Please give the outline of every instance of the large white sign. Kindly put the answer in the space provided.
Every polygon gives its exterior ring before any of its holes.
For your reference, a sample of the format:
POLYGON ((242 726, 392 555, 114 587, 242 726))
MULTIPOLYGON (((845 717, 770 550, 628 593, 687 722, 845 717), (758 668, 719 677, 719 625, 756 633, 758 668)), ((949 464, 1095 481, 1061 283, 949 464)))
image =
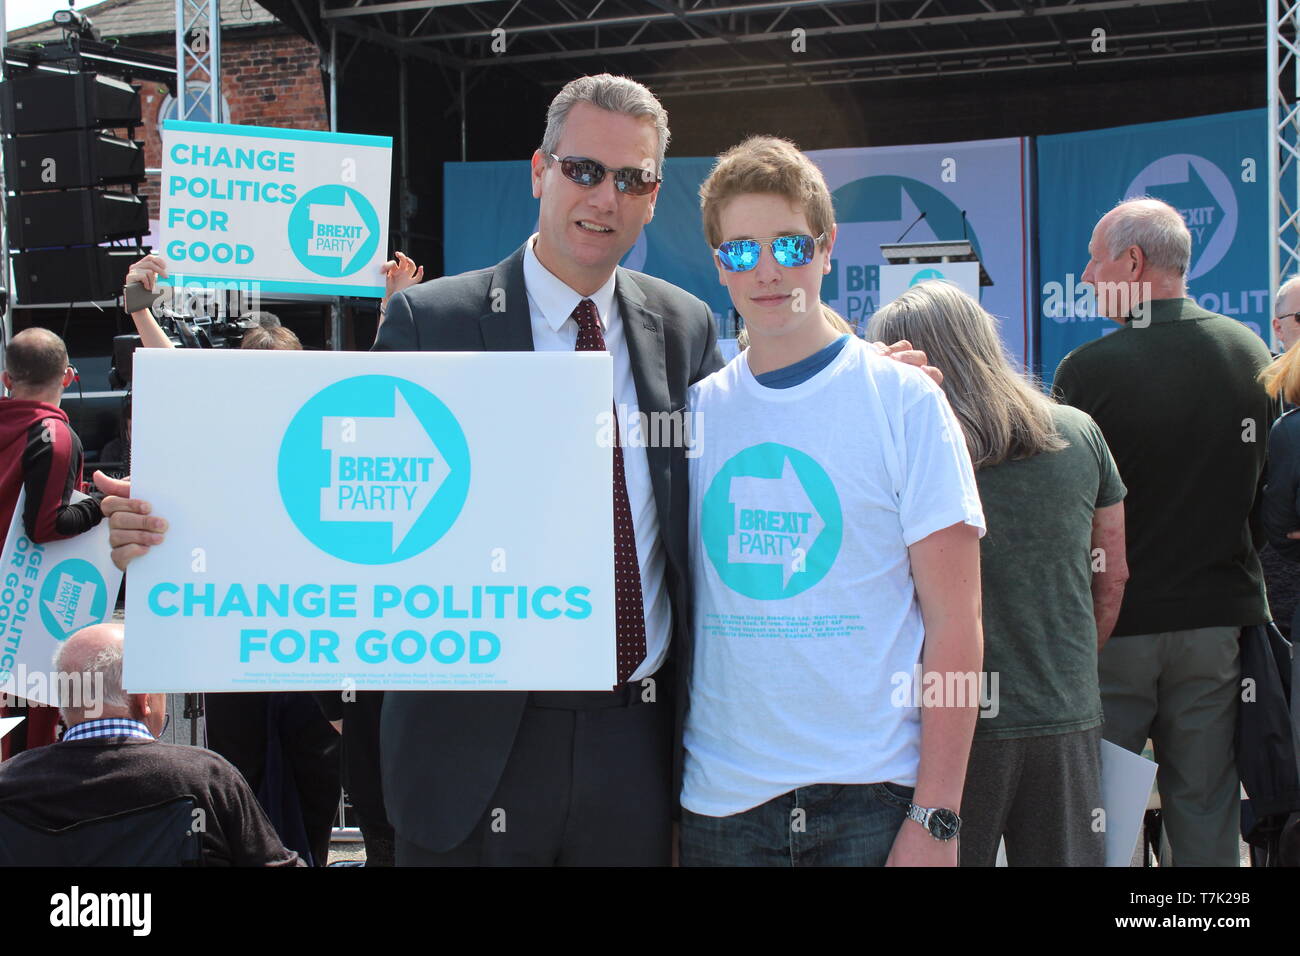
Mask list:
MULTIPOLYGON (((25 532, 22 518, 26 500, 25 491, 20 492, 0 559, 0 694, 58 706, 60 685, 69 678, 53 674, 52 657, 63 641, 80 629, 104 621, 113 614, 123 574, 111 564, 108 523, 104 521, 83 535, 42 544, 34 543, 25 532)), ((68 686, 74 699, 83 688, 68 686)), ((83 500, 86 496, 74 491, 72 501, 83 500)))
POLYGON ((130 565, 127 602, 126 683, 134 692, 286 689, 608 690, 616 683, 613 581, 612 454, 607 420, 612 406, 612 367, 607 353, 337 353, 265 351, 140 350, 134 359, 133 492, 170 523, 164 543, 130 565))
POLYGON ((383 297, 384 285, 378 269, 386 259, 392 146, 390 137, 168 120, 162 130, 163 156, 160 208, 161 252, 168 262, 170 282, 177 286, 233 287, 264 292, 383 297))

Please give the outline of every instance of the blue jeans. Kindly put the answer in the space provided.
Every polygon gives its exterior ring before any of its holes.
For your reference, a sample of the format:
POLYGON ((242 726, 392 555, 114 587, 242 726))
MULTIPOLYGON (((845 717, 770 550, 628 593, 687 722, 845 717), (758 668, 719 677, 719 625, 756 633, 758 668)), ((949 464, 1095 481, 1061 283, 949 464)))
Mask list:
POLYGON ((883 866, 906 814, 914 789, 890 783, 854 785, 819 784, 796 789, 749 810, 723 817, 709 817, 682 809, 680 861, 682 866, 883 866))

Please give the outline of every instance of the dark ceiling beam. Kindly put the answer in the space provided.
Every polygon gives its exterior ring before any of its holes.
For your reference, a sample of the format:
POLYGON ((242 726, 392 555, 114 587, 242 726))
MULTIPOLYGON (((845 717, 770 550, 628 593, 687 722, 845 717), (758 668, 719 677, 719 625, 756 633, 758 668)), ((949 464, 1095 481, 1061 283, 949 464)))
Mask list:
MULTIPOLYGON (((1085 12, 1098 13, 1102 10, 1203 2, 1207 0, 1099 0, 1095 2, 1036 9, 1032 16, 1017 10, 934 17, 918 20, 883 21, 878 25, 872 22, 805 28, 805 34, 808 38, 856 34, 898 29, 913 30, 920 26, 949 26, 959 23, 992 22, 1011 20, 1023 22, 1048 17, 1085 12)), ((726 40, 710 37, 661 41, 630 46, 615 46, 607 45, 575 49, 571 55, 588 57, 640 52, 677 51, 687 47, 716 47, 726 42, 746 44, 767 43, 786 39, 782 33, 731 34, 726 40)), ((489 60, 470 61, 475 66, 487 66, 507 60, 522 62, 548 58, 550 54, 508 54, 489 60)), ((546 27, 516 28, 511 32, 517 35, 522 32, 544 32, 546 27)), ((403 43, 431 42, 438 38, 431 35, 403 43)), ((457 37, 461 34, 443 34, 444 38, 457 37)), ((483 32, 464 35, 482 37, 483 32)))

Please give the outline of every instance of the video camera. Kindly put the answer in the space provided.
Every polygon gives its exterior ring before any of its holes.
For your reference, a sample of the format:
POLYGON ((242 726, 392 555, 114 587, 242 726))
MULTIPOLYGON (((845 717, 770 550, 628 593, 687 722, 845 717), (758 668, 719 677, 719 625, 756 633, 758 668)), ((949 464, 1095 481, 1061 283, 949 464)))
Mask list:
MULTIPOLYGON (((149 309, 174 345, 179 348, 239 348, 245 333, 261 325, 280 324, 273 315, 247 308, 243 291, 239 289, 166 290, 166 295, 149 292, 137 282, 127 286, 124 305, 127 312, 149 309)), ((122 335, 114 337, 113 362, 109 375, 110 385, 116 389, 129 388, 132 380, 132 355, 141 342, 139 335, 122 335)))

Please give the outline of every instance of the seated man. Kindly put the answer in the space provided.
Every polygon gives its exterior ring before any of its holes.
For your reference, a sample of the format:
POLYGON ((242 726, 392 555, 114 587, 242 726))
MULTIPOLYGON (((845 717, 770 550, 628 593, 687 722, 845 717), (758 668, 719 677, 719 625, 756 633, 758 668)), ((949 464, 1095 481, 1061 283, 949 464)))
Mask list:
POLYGON ((245 781, 225 759, 205 749, 156 741, 165 724, 166 699, 164 694, 125 694, 122 688, 123 626, 118 623, 103 623, 80 630, 65 642, 55 657, 54 668, 82 689, 80 707, 61 707, 68 729, 61 743, 23 753, 0 765, 0 811, 25 824, 57 829, 189 795, 195 802, 194 826, 201 829, 203 864, 209 866, 303 866, 297 854, 283 846, 245 781))

